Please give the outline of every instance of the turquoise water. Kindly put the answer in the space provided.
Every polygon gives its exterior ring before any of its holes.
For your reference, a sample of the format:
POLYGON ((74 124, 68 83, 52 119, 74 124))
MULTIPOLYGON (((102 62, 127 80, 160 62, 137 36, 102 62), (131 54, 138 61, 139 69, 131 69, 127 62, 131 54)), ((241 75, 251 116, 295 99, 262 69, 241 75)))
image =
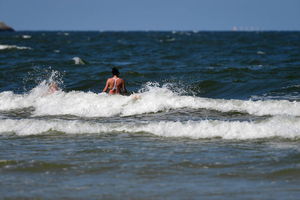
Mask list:
POLYGON ((299 199, 300 158, 300 106, 299 97, 300 81, 300 32, 18 32, 0 34, 0 195, 2 199, 191 199, 299 199), (129 91, 128 96, 111 96, 101 92, 112 67, 118 67, 129 91), (47 93, 50 81, 56 81, 62 89, 52 94, 47 93), (81 58, 85 64, 76 64, 76 57, 81 58))

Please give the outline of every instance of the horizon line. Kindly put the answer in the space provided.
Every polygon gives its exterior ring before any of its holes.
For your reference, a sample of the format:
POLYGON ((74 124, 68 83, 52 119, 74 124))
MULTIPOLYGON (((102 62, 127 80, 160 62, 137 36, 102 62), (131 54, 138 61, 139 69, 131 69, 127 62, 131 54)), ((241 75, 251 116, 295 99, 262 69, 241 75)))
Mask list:
POLYGON ((72 32, 117 32, 196 32, 194 33, 201 32, 299 32, 300 30, 286 29, 269 29, 261 30, 263 29, 257 30, 240 30, 218 29, 214 30, 212 29, 206 30, 202 30, 182 29, 163 29, 159 30, 153 29, 145 30, 147 29, 133 29, 127 30, 111 29, 105 29, 101 30, 97 29, 84 30, 78 29, 79 30, 73 29, 52 29, 28 30, 16 30, 15 28, 15 32, 40 32, 44 31, 51 32, 57 32, 61 31, 63 32, 67 31, 72 32))

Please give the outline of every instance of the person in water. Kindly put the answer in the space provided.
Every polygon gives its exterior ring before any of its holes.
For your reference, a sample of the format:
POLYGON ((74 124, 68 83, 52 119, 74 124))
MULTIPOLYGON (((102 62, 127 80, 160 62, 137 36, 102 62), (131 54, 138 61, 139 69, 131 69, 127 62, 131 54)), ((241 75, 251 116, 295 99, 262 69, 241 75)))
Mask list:
POLYGON ((117 68, 112 68, 112 73, 113 77, 107 79, 105 89, 104 87, 103 92, 106 92, 109 88, 109 94, 123 94, 127 93, 127 91, 125 85, 125 81, 119 77, 119 73, 120 74, 117 68))
POLYGON ((59 88, 56 82, 52 82, 48 85, 49 89, 48 87, 48 93, 51 94, 59 90, 59 88))

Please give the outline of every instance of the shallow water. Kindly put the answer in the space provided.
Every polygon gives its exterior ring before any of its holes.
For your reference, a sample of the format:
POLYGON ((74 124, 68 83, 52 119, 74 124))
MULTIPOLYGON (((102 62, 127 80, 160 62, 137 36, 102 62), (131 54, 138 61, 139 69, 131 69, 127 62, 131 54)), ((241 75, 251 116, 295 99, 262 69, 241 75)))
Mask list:
POLYGON ((79 199, 92 198, 103 198, 118 199, 122 198, 135 199, 196 199, 200 197, 212 199, 226 198, 289 199, 296 199, 299 194, 299 142, 281 139, 244 141, 215 139, 195 140, 180 138, 163 138, 141 133, 131 135, 127 134, 85 135, 68 136, 60 133, 50 132, 43 136, 29 136, 25 137, 11 136, 1 138, 1 194, 5 197, 15 198, 20 197, 53 199, 65 197, 79 199))
POLYGON ((197 199, 298 199, 300 192, 300 148, 299 144, 300 126, 299 78, 300 74, 300 32, 294 32, 21 32, 0 34, 0 196, 4 199, 32 198, 51 199, 197 199), (129 96, 112 96, 101 93, 112 67, 118 67, 127 84, 129 96), (56 81, 62 90, 51 94, 47 93, 50 81, 56 81), (75 64, 74 57, 80 57, 85 64, 75 64))

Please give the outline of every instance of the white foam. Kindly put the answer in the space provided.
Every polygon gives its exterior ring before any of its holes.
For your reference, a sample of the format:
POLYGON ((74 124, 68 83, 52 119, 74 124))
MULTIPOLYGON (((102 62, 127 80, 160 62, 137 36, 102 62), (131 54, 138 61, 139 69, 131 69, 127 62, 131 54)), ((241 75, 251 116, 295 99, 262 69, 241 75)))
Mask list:
POLYGON ((25 50, 30 50, 31 48, 30 47, 26 47, 14 45, 0 45, 0 50, 12 49, 25 50))
POLYGON ((73 57, 72 60, 74 60, 74 64, 79 65, 83 65, 86 63, 79 57, 73 57))
POLYGON ((31 37, 31 35, 22 35, 22 38, 25 39, 30 39, 31 37))
POLYGON ((262 51, 257 51, 257 54, 260 55, 264 55, 266 53, 262 51))
POLYGON ((239 100, 234 100, 214 99, 189 96, 182 96, 170 90, 166 87, 160 87, 153 85, 147 85, 145 89, 139 93, 131 96, 108 95, 104 93, 98 94, 91 92, 85 92, 75 91, 67 92, 59 91, 50 95, 47 94, 48 87, 44 82, 37 87, 33 89, 30 93, 21 95, 8 91, 0 93, 0 110, 5 110, 20 109, 30 107, 34 107, 34 115, 74 115, 82 117, 109 117, 118 115, 121 116, 128 116, 140 114, 151 113, 173 109, 187 108, 192 109, 207 109, 216 110, 222 112, 242 112, 257 116, 272 115, 281 115, 300 116, 300 102, 283 100, 267 100, 263 101, 239 100), (136 95, 140 98, 135 99, 136 95))
POLYGON ((97 134, 123 132, 134 133, 145 132, 164 137, 185 137, 194 139, 207 138, 213 138, 218 137, 224 139, 237 139, 241 140, 248 139, 254 139, 276 137, 295 139, 299 139, 300 135, 300 119, 295 117, 275 117, 259 122, 251 122, 208 120, 199 121, 177 122, 163 121, 165 122, 134 123, 130 122, 125 123, 100 123, 75 120, 71 121, 65 120, 48 120, 26 119, 17 120, 9 119, 0 119, 0 134, 14 133, 20 136, 42 134, 48 131, 57 131, 69 134, 97 134))

